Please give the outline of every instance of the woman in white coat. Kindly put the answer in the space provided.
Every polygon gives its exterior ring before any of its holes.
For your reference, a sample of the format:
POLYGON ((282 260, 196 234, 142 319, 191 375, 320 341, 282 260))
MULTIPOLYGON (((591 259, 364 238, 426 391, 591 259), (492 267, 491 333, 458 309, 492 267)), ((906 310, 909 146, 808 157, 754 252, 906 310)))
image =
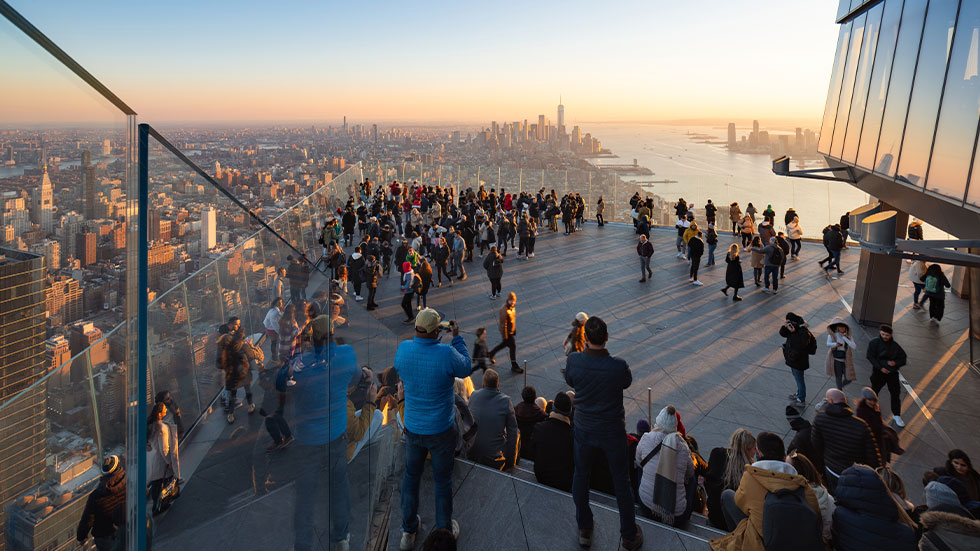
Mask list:
POLYGON ((657 416, 653 430, 643 435, 637 446, 635 457, 635 465, 642 470, 638 493, 642 504, 654 520, 675 526, 683 526, 689 518, 693 507, 690 490, 695 489, 694 480, 694 466, 690 450, 684 438, 677 430, 677 415, 674 406, 667 406, 657 416))
POLYGON ((179 467, 177 433, 176 427, 163 420, 167 413, 167 409, 164 403, 160 402, 155 405, 148 418, 147 445, 147 479, 150 485, 151 495, 155 509, 157 509, 164 482, 171 476, 179 477, 179 467))

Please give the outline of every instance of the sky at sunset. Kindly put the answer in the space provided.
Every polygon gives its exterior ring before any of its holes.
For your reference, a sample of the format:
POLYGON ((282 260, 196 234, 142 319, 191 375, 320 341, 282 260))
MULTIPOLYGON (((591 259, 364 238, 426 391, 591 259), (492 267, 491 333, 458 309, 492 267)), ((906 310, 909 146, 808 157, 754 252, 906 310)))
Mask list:
MULTIPOLYGON (((551 119, 560 94, 566 106, 567 122, 712 118, 817 119, 822 115, 838 29, 834 21, 837 2, 830 0, 713 0, 617 2, 399 2, 230 1, 226 0, 146 2, 121 1, 8 0, 19 11, 150 122, 183 121, 334 121, 346 114, 351 121, 501 121, 528 118, 545 112, 551 119)), ((0 124, 106 120, 112 113, 5 20, 0 21, 0 98, 0 124)))

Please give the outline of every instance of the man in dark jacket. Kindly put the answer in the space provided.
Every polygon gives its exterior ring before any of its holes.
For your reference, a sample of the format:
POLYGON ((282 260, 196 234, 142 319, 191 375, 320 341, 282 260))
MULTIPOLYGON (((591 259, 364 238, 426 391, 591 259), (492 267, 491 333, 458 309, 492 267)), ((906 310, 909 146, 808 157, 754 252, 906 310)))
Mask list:
POLYGON ((498 389, 499 377, 495 369, 487 369, 483 376, 483 387, 471 395, 468 404, 469 408, 478 428, 475 440, 468 454, 472 460, 499 470, 509 470, 515 465, 518 429, 514 411, 509 397, 498 389))
POLYGON ((827 247, 831 257, 830 262, 823 269, 828 272, 833 266, 839 275, 844 272, 840 269, 840 261, 841 251, 845 245, 845 239, 842 233, 840 225, 834 225, 830 231, 826 241, 827 247))
POLYGON ((363 269, 365 265, 365 259, 362 253, 363 250, 361 245, 358 245, 347 261, 348 277, 352 284, 354 289, 354 295, 355 301, 359 302, 363 300, 361 293, 363 282, 363 269))
POLYGON ((693 285, 700 286, 704 285, 698 279, 698 271, 704 250, 704 244, 701 238, 702 234, 700 230, 693 236, 687 242, 688 257, 690 261, 690 280, 693 285))
POLYGON ((527 459, 534 460, 533 449, 531 445, 531 441, 534 429, 536 425, 548 419, 548 415, 535 403, 537 398, 536 389, 532 386, 525 386, 521 392, 522 401, 514 406, 514 412, 519 430, 520 442, 519 457, 527 459))
POLYGON ((640 259, 641 271, 641 279, 639 282, 646 282, 648 277, 652 278, 652 270, 650 266, 651 259, 654 252, 654 247, 646 235, 641 234, 636 249, 640 259))
POLYGON ((354 210, 349 207, 344 213, 342 217, 342 230, 344 242, 344 247, 352 245, 353 236, 357 220, 354 210))
POLYGON ((796 451, 810 459, 819 472, 823 472, 824 469, 823 458, 814 451, 811 438, 812 424, 806 419, 802 417, 801 410, 793 405, 787 405, 785 410, 787 419, 792 429, 795 433, 787 449, 787 452, 796 451))
POLYGON ((607 326, 601 318, 594 316, 585 323, 586 347, 584 351, 570 354, 566 360, 565 381, 575 392, 574 460, 575 464, 572 492, 575 505, 580 545, 589 547, 592 539, 593 518, 589 503, 589 478, 597 455, 601 453, 606 456, 614 485, 620 515, 622 548, 628 551, 639 549, 644 538, 635 521, 634 498, 630 482, 623 398, 624 390, 632 384, 632 376, 627 361, 610 355, 605 346, 608 339, 607 326))
POLYGON ((804 375, 804 371, 809 368, 809 355, 816 354, 816 341, 803 318, 790 311, 786 316, 786 321, 779 331, 779 335, 787 340, 783 344, 783 353, 786 365, 790 367, 797 386, 797 393, 789 395, 789 399, 795 400, 794 405, 805 406, 806 400, 806 389, 804 375))
POLYGON ((870 428, 865 421, 855 416, 852 409, 848 406, 844 393, 836 388, 827 390, 826 399, 828 404, 823 412, 816 415, 811 431, 811 442, 816 455, 822 457, 825 466, 824 477, 828 490, 833 493, 838 479, 845 469, 856 463, 865 464, 875 469, 882 464, 877 444, 870 428))
POLYGON ((574 437, 570 419, 573 402, 565 392, 559 392, 554 399, 551 412, 547 420, 537 424, 534 428, 533 436, 529 442, 534 458, 534 471, 537 482, 564 491, 571 491, 574 472, 574 437))
POLYGON ((368 256, 365 266, 365 282, 368 288, 368 293, 366 310, 375 310, 378 306, 375 301, 376 294, 379 281, 382 274, 382 268, 378 264, 375 256, 368 256))
POLYGON ((785 279, 785 269, 787 258, 790 258, 791 249, 790 244, 783 232, 778 232, 776 236, 776 243, 782 252, 781 262, 779 268, 779 279, 785 279))
POLYGON ((120 506, 125 506, 126 492, 126 472, 118 456, 110 455, 105 458, 102 467, 102 477, 97 487, 88 497, 77 528, 76 538, 78 542, 83 544, 88 538, 90 531, 94 539, 95 548, 99 551, 110 551, 114 549, 117 530, 117 526, 113 521, 115 510, 120 506))
POLYGON ((899 369, 907 363, 907 356, 904 350, 893 338, 893 331, 891 326, 884 324, 879 328, 879 336, 869 342, 866 358, 871 362, 873 369, 871 376, 871 387, 875 394, 880 394, 881 389, 887 385, 891 401, 891 408, 895 424, 900 428, 906 426, 901 417, 901 384, 899 378, 899 369))

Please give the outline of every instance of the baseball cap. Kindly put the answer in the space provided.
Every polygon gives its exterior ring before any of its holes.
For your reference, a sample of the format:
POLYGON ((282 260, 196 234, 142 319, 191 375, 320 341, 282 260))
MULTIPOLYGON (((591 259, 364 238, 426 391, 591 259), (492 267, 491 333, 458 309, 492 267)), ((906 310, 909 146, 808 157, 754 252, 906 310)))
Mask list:
POLYGON ((415 327, 419 330, 423 331, 426 333, 432 333, 438 328, 441 318, 440 314, 435 310, 431 308, 424 308, 417 316, 415 322, 415 327))

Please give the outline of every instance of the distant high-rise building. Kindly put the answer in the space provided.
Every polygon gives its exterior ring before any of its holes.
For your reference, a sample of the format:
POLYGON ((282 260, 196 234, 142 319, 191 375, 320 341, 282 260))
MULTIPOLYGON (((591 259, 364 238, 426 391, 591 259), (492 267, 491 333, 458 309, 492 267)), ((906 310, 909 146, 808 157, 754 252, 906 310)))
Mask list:
POLYGON ((565 119, 564 118, 564 105, 562 104, 561 99, 557 108, 557 125, 559 134, 564 134, 565 119))
POLYGON ((78 259, 83 267, 93 264, 97 261, 97 255, 96 234, 89 231, 88 228, 84 228, 83 231, 75 236, 76 243, 75 248, 75 258, 78 259))
POLYGON ((86 219, 91 220, 95 219, 96 201, 97 203, 96 194, 95 169, 91 162, 91 152, 85 149, 82 153, 81 167, 83 174, 83 187, 85 196, 84 207, 84 214, 86 219))
POLYGON ((222 169, 221 165, 219 161, 215 161, 214 165, 215 167, 214 171, 215 173, 215 179, 220 180, 222 177, 222 169))
POLYGON ((798 126, 795 130, 795 142, 794 146, 797 150, 802 151, 805 149, 805 144, 803 134, 803 129, 798 126))
POLYGON ((106 157, 110 156, 111 154, 111 142, 108 138, 103 141, 102 148, 102 155, 106 157))
POLYGON ((377 145, 379 141, 378 136, 378 125, 376 124, 372 124, 372 139, 373 143, 377 145))
POLYGON ((545 128, 546 124, 546 116, 542 114, 538 116, 538 122, 536 127, 536 131, 535 138, 538 140, 544 140, 545 138, 546 132, 545 128))
POLYGON ((217 227, 216 220, 216 210, 211 207, 206 207, 201 212, 201 255, 205 255, 216 246, 217 241, 216 236, 217 227))
POLYGON ((737 140, 736 133, 736 127, 734 121, 728 124, 727 136, 728 146, 729 149, 734 149, 736 145, 737 140))
MULTIPOLYGON (((7 405, 0 412, 0 504, 11 503, 42 481, 45 469, 46 403, 45 385, 35 384, 45 375, 45 301, 43 284, 44 274, 43 257, 29 252, 0 248, 0 342, 10 343, 0 348, 0 403, 7 405), (6 403, 19 394, 15 403, 6 403)), ((6 550, 7 510, 0 507, 0 551, 6 550)))
POLYGON ((70 378, 72 383, 87 381, 89 377, 89 366, 94 366, 108 361, 108 339, 103 339, 103 333, 91 322, 79 322, 72 326, 69 332, 69 343, 72 356, 79 356, 72 362, 70 378), (90 346, 87 357, 78 355, 90 346))
POLYGON ((74 322, 82 318, 84 313, 84 302, 83 291, 76 279, 64 276, 49 279, 45 289, 45 307, 52 326, 59 326, 74 322))
POLYGON ((46 166, 43 166, 41 181, 37 187, 32 190, 32 201, 30 215, 31 221, 39 225, 46 235, 54 231, 53 214, 53 192, 51 183, 46 166))
POLYGON ((760 128, 758 120, 753 120, 753 133, 757 135, 759 135, 760 128))

